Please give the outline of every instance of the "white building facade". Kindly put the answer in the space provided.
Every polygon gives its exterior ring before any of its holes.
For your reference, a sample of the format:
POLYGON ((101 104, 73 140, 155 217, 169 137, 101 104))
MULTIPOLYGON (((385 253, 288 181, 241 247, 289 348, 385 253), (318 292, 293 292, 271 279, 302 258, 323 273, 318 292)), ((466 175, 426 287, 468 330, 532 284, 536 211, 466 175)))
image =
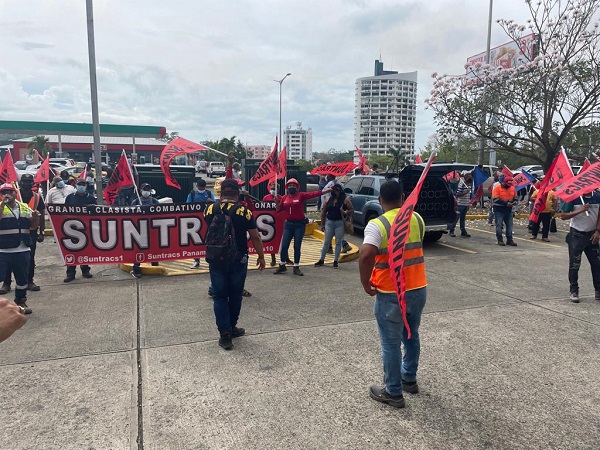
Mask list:
POLYGON ((303 129, 302 122, 297 122, 295 127, 288 126, 283 132, 282 148, 287 146, 287 159, 300 160, 312 161, 312 128, 303 129))
POLYGON ((266 159, 273 149, 273 147, 266 145, 246 145, 245 148, 248 158, 255 159, 259 159, 263 160, 266 159))
MULTIPOLYGON (((364 156, 389 154, 389 149, 400 150, 402 158, 414 160, 417 89, 417 72, 400 73, 383 70, 383 63, 375 61, 375 76, 356 79, 355 90, 354 140, 354 145, 360 149, 364 156)), ((355 162, 359 161, 355 151, 355 162)))

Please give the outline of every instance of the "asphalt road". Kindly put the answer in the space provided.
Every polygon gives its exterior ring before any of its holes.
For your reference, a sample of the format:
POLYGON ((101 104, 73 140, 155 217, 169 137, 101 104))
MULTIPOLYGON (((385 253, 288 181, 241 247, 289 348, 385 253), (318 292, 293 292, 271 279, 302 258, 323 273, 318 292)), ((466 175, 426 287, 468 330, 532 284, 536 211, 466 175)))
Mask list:
MULTIPOLYGON (((492 230, 484 224, 469 223, 472 238, 446 238, 425 248, 428 279, 428 298, 421 329, 422 349, 419 379, 421 394, 407 397, 407 408, 401 411, 369 400, 367 388, 382 379, 377 330, 372 314, 372 300, 360 289, 357 261, 341 264, 340 269, 306 267, 304 277, 251 272, 246 283, 253 296, 245 300, 240 323, 248 334, 236 340, 233 352, 218 348, 207 275, 172 277, 145 277, 138 281, 114 266, 93 267, 94 279, 62 284, 63 273, 52 238, 40 245, 36 281, 43 289, 29 296, 33 313, 24 328, 0 345, 1 449, 241 449, 379 449, 383 448, 440 449, 600 449, 600 303, 594 300, 588 262, 581 264, 581 304, 568 302, 567 255, 564 230, 552 235, 550 244, 529 240, 524 226, 517 227, 515 237, 518 247, 498 247, 492 230)), ((351 236, 352 242, 360 244, 361 236, 351 236)))

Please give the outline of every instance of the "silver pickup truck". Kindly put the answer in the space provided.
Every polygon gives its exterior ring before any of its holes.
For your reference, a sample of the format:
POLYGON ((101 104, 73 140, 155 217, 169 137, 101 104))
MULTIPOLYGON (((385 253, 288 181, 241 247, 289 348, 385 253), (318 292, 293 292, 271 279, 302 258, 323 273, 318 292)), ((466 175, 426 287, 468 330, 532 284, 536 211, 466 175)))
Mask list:
MULTIPOLYGON (((425 240, 430 242, 439 240, 455 219, 457 207, 456 200, 448 184, 443 176, 453 170, 466 170, 462 165, 450 164, 433 164, 423 184, 415 210, 423 217, 426 227, 425 240)), ((355 209, 353 217, 355 228, 362 230, 370 220, 379 216, 383 212, 378 200, 380 185, 389 178, 401 179, 406 197, 413 190, 424 168, 424 165, 411 165, 404 168, 399 174, 391 175, 364 175, 354 176, 344 184, 344 191, 353 204, 355 209)))

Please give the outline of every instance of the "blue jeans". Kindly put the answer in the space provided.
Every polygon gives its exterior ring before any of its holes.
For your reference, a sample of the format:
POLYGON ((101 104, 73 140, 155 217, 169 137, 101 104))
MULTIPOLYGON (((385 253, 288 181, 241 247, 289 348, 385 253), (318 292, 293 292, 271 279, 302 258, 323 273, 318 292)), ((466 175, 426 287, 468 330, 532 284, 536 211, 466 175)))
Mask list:
POLYGON ((211 289, 213 293, 213 305, 217 328, 221 334, 226 333, 231 333, 233 328, 237 325, 241 309, 242 301, 242 296, 247 273, 248 259, 246 254, 239 262, 233 263, 225 266, 209 264, 209 268, 211 281, 211 289))
POLYGON ((506 207, 494 207, 494 212, 496 219, 496 236, 498 241, 503 241, 502 228, 503 222, 506 227, 506 233, 507 241, 511 241, 513 238, 513 219, 512 208, 506 207))
POLYGON ((407 308, 407 320, 411 333, 411 340, 407 336, 407 331, 404 326, 397 295, 393 293, 378 293, 374 307, 374 314, 376 318, 381 342, 382 356, 386 390, 390 395, 402 395, 402 381, 416 381, 420 351, 420 345, 419 328, 422 314, 426 301, 426 287, 418 289, 407 291, 405 297, 407 308), (401 344, 404 344, 404 357, 402 357, 401 344))
POLYGON ((0 252, 0 274, 10 274, 11 270, 14 275, 15 281, 15 303, 26 297, 26 292, 28 285, 29 268, 31 256, 29 251, 22 251, 20 252, 10 253, 0 252))
POLYGON ((341 220, 331 220, 327 219, 325 225, 325 233, 323 245, 320 259, 324 261, 327 251, 331 245, 332 240, 335 234, 336 243, 335 246, 335 250, 334 261, 338 261, 341 251, 342 244, 344 233, 344 221, 340 219, 341 220))
POLYGON ((283 234, 280 253, 281 263, 283 263, 289 259, 289 255, 288 251, 292 238, 294 239, 294 265, 299 265, 301 253, 301 245, 305 232, 306 224, 302 221, 290 221, 286 220, 283 234))
POLYGON ((460 221, 460 228, 461 232, 465 232, 466 233, 465 221, 467 213, 469 209, 469 206, 465 205, 459 205, 458 208, 458 215, 453 224, 450 230, 450 233, 453 233, 455 229, 457 221, 460 221))

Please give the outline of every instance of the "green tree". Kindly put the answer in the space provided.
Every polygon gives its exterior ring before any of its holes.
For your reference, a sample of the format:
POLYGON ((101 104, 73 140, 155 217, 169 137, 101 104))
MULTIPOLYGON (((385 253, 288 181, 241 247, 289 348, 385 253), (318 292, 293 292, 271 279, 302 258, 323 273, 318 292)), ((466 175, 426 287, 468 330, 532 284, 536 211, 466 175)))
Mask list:
POLYGON ((34 156, 36 149, 40 154, 45 159, 48 153, 52 152, 52 148, 49 142, 49 138, 42 135, 38 135, 33 138, 27 145, 26 149, 27 148, 29 152, 29 155, 34 156))
POLYGON ((518 49, 533 48, 535 52, 508 51, 505 56, 514 61, 520 59, 523 64, 506 69, 494 64, 477 64, 467 67, 470 74, 461 76, 432 75, 435 80, 431 96, 426 102, 436 114, 435 119, 442 134, 460 129, 485 139, 499 149, 524 158, 530 158, 547 169, 560 149, 572 129, 587 119, 600 105, 600 28, 597 23, 597 16, 600 8, 598 0, 526 0, 531 16, 526 25, 519 25, 511 20, 498 20, 499 24, 518 49), (536 40, 527 39, 533 32, 536 40), (486 121, 481 119, 486 112, 486 121))
POLYGON ((300 170, 308 172, 315 168, 316 166, 310 162, 305 160, 299 160, 295 161, 295 163, 300 169, 300 170))
POLYGON ((177 131, 173 132, 167 133, 160 139, 166 142, 170 142, 179 137, 179 132, 175 132, 177 131))

